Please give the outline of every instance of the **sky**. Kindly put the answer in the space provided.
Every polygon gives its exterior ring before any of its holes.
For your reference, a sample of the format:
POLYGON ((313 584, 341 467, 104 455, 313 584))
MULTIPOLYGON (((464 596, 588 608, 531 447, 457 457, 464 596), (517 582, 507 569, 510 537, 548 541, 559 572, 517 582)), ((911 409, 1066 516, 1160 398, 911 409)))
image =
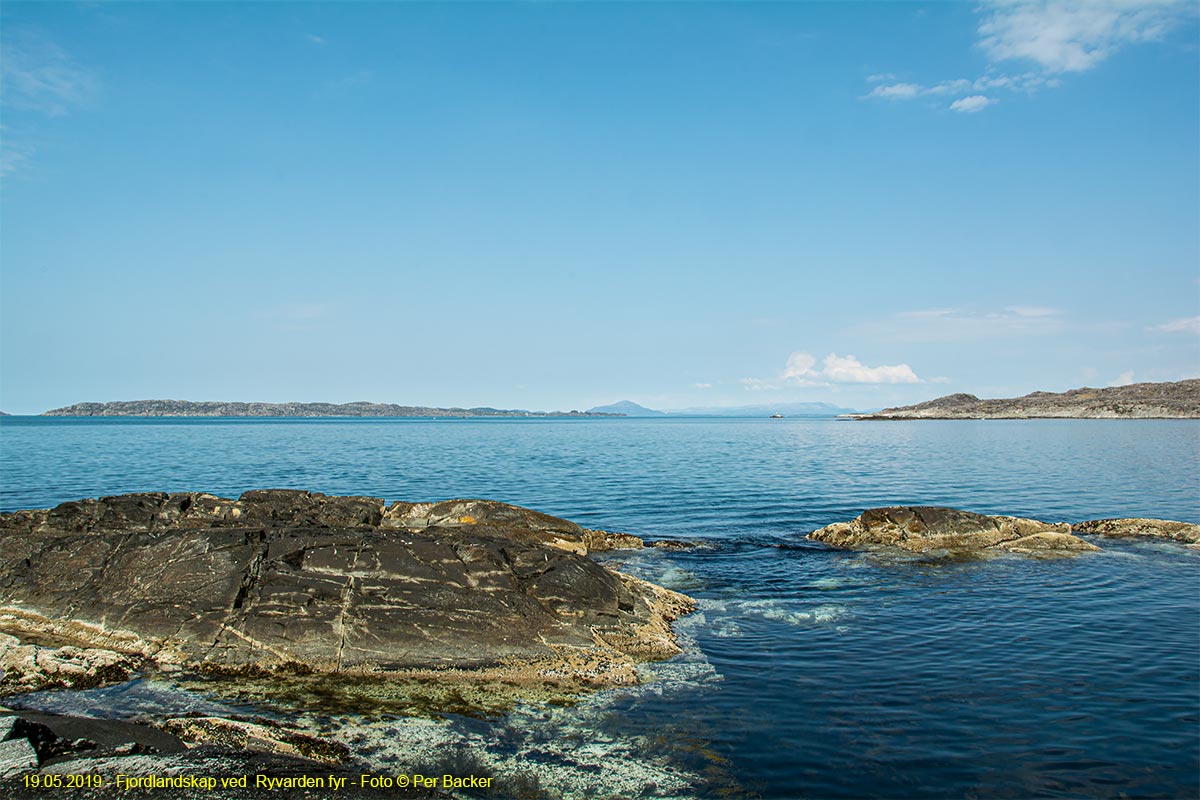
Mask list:
POLYGON ((20 3, 1 4, 0 410, 30 414, 77 402, 146 399, 353 402, 571 410, 628 398, 657 409, 820 400, 859 409, 909 403, 959 391, 989 397, 1200 376, 1200 32, 1196 3, 1161 1, 893 3, 20 3))

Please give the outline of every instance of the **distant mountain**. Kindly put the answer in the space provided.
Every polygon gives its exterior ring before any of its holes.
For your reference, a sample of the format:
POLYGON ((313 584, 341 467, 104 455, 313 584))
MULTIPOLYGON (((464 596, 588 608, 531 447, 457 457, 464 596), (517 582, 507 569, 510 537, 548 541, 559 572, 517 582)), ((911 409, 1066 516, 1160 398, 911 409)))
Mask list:
POLYGON ((589 412, 537 412, 522 410, 505 410, 486 407, 466 408, 445 408, 405 406, 364 402, 340 404, 320 403, 257 403, 235 402, 201 402, 166 400, 145 400, 99 403, 82 403, 45 412, 43 416, 129 416, 180 417, 184 416, 275 417, 552 417, 616 416, 612 414, 589 412))
POLYGON ((785 417, 833 417, 843 414, 858 413, 853 409, 845 408, 822 402, 782 402, 784 403, 730 407, 696 407, 669 411, 671 415, 736 417, 768 417, 779 413, 785 417))
POLYGON ((628 400, 624 400, 607 405, 594 407, 588 410, 588 414, 618 414, 630 417, 664 416, 664 412, 648 408, 628 400))
POLYGON ((909 406, 884 409, 878 413, 858 416, 860 419, 879 420, 918 419, 1083 418, 1200 418, 1200 378, 1175 382, 1143 383, 1099 389, 1085 387, 1061 393, 1037 392, 1018 398, 982 400, 971 394, 958 393, 909 406))

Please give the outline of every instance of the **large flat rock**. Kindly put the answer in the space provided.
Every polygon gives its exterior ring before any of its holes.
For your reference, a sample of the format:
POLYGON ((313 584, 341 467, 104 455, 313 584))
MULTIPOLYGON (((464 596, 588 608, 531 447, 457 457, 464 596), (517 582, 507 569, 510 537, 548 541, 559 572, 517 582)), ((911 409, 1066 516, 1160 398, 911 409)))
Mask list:
POLYGON ((667 657, 679 652, 668 623, 693 607, 684 596, 605 568, 586 557, 588 532, 571 522, 510 505, 478 500, 386 506, 377 498, 325 496, 296 490, 249 491, 236 501, 205 494, 136 494, 67 503, 53 509, 0 514, 0 629, 26 642, 114 652, 165 663, 224 669, 284 666, 322 671, 393 671, 417 668, 482 668, 528 660, 555 662, 589 653, 589 664, 612 664, 607 680, 629 680, 632 661, 667 657))

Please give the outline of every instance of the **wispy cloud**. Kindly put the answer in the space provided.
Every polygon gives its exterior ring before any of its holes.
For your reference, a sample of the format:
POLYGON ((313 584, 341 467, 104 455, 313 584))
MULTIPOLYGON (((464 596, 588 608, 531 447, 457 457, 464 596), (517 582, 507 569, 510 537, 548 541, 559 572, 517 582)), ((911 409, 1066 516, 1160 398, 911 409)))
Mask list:
POLYGON ((953 101, 950 106, 950 110, 961 113, 975 113, 981 111, 989 106, 999 102, 993 98, 982 95, 972 95, 953 101))
POLYGON ((958 78, 927 85, 908 81, 898 82, 892 72, 868 76, 868 83, 877 84, 862 99, 910 100, 923 97, 955 97, 948 109, 973 114, 997 103, 996 98, 982 93, 1001 90, 1030 94, 1062 84, 1056 74, 1089 70, 1126 45, 1160 40, 1188 14, 1193 12, 1188 0, 988 0, 977 9, 983 16, 977 29, 978 43, 993 64, 985 75, 974 79, 958 78), (1013 61, 1034 62, 1036 70, 1009 75, 997 65, 1013 61))
POLYGON ((1021 317, 1032 318, 1036 318, 1056 316, 1062 313, 1060 309, 1042 306, 1010 306, 1005 310, 1021 317))
POLYGON ((73 60, 69 54, 54 42, 27 30, 6 31, 0 38, 0 103, 8 120, 15 120, 16 130, 10 125, 0 126, 0 176, 7 178, 25 169, 30 164, 37 144, 29 139, 28 128, 20 123, 20 115, 9 115, 13 111, 22 111, 54 118, 65 116, 94 102, 99 94, 101 84, 96 75, 73 60))
POLYGON ((1044 88, 1059 86, 1059 79, 1032 72, 1028 72, 1014 75, 990 72, 984 76, 974 79, 961 78, 946 80, 930 85, 905 82, 877 85, 860 99, 910 100, 918 98, 958 98, 949 105, 950 110, 969 113, 981 110, 1000 101, 993 97, 981 93, 1002 90, 1027 94, 1032 94, 1044 88))
POLYGON ((4 126, 0 126, 0 177, 6 177, 19 171, 26 165, 34 149, 29 144, 19 141, 15 141, 4 126))
POLYGON ((948 317, 960 313, 957 309, 949 308, 940 308, 936 309, 929 309, 900 312, 896 315, 902 318, 911 318, 915 319, 934 318, 948 317))
POLYGON ((348 93, 352 93, 372 83, 374 79, 374 73, 370 70, 360 70, 353 73, 346 74, 339 77, 322 81, 318 87, 317 94, 323 97, 337 97, 348 93))
POLYGON ((699 382, 693 384, 693 388, 703 390, 712 389, 714 384, 705 382, 699 382))
POLYGON ((1051 307, 1028 305, 1017 305, 994 311, 978 311, 970 309, 952 308, 919 309, 895 313, 892 323, 882 321, 879 327, 879 334, 905 341, 956 341, 969 339, 996 338, 1053 333, 1061 330, 1067 325, 1062 311, 1051 307))
POLYGON ((1170 321, 1156 326, 1153 326, 1148 330, 1169 333, 1187 333, 1200 335, 1200 316, 1194 316, 1170 321))
POLYGON ((326 43, 326 39, 320 35, 312 34, 306 34, 305 39, 311 43, 320 46, 324 46, 326 43))
POLYGON ((1129 370, 1118 375, 1116 379, 1109 383, 1109 386, 1124 386, 1134 383, 1134 370, 1129 370))
POLYGON ((0 97, 5 108, 36 111, 52 117, 63 116, 94 101, 99 92, 100 81, 92 72, 79 64, 64 50, 54 42, 27 30, 5 35, 0 43, 0 97))
POLYGON ((894 99, 911 99, 920 96, 925 90, 921 85, 909 83, 897 83, 877 86, 869 93, 864 97, 871 98, 894 99))
POLYGON ((1035 61, 1046 72, 1081 72, 1092 68, 1126 45, 1160 40, 1187 14, 1189 3, 1179 0, 994 0, 984 7, 988 12, 978 29, 980 45, 993 61, 1020 59, 1035 61))

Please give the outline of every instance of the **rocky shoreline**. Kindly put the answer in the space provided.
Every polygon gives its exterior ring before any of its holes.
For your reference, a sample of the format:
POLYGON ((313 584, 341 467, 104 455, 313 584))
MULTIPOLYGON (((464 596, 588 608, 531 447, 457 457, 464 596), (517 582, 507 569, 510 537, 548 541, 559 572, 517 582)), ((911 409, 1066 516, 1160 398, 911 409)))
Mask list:
MULTIPOLYGON (((574 702, 597 689, 638 684, 641 663, 669 659, 682 651, 673 623, 696 608, 689 597, 598 564, 589 555, 617 549, 694 548, 697 542, 648 542, 629 534, 592 530, 537 511, 487 500, 411 503, 283 490, 248 491, 235 500, 202 493, 144 493, 77 501, 45 509, 0 514, 0 692, 15 709, 0 709, 0 778, 13 797, 43 796, 46 788, 27 781, 72 776, 248 776, 252 783, 231 795, 192 784, 170 788, 172 797, 322 797, 299 785, 311 775, 359 781, 365 762, 352 743, 281 715, 264 719, 235 709, 307 709, 302 716, 434 717, 448 714, 487 715, 574 702), (221 702, 188 712, 153 713, 118 721, 21 710, 21 694, 44 690, 131 685, 147 677, 221 702)), ((1200 548, 1200 525, 1152 519, 1105 519, 1066 524, 920 505, 869 509, 851 521, 831 523, 807 536, 833 547, 955 557, 1006 554, 1045 558, 1095 553, 1109 537, 1145 537, 1200 548)), ((162 788, 119 789, 112 783, 80 786, 72 797, 161 796, 162 788)), ((469 797, 490 795, 426 785, 388 794, 395 797, 469 797)), ((470 756, 456 753, 419 769, 462 773, 470 767, 470 756)), ((378 797, 380 792, 347 783, 337 796, 378 797)), ((532 784, 516 794, 546 797, 532 784)), ((521 778, 508 775, 507 791, 515 792, 521 778)))
MULTIPOLYGON (((264 705, 337 706, 337 710, 427 714, 500 712, 518 703, 570 702, 582 692, 639 682, 638 663, 664 659, 681 652, 670 623, 695 609, 691 598, 600 565, 588 553, 647 546, 639 537, 590 529, 532 510, 486 500, 386 504, 376 497, 330 497, 301 490, 249 491, 236 500, 200 493, 143 493, 65 503, 52 509, 0 513, 0 694, 12 696, 36 690, 104 686, 147 674, 201 680, 205 692, 264 705)), ((0 776, 53 773, 72 760, 87 759, 88 772, 123 771, 276 769, 290 775, 315 762, 333 766, 349 760, 349 749, 268 720, 202 716, 153 719, 145 730, 129 727, 116 750, 96 744, 92 720, 15 712, 8 741, 0 742, 0 776), (54 727, 84 732, 70 738, 54 733, 54 727)), ((434 790, 401 796, 445 796, 434 790)))
POLYGON ((959 393, 908 406, 887 408, 873 414, 851 414, 845 416, 858 420, 953 419, 1024 419, 1047 418, 1132 419, 1200 419, 1200 378, 1174 382, 1142 383, 1097 389, 1085 387, 1061 393, 1035 392, 1022 397, 1001 399, 981 399, 971 394, 959 393))

